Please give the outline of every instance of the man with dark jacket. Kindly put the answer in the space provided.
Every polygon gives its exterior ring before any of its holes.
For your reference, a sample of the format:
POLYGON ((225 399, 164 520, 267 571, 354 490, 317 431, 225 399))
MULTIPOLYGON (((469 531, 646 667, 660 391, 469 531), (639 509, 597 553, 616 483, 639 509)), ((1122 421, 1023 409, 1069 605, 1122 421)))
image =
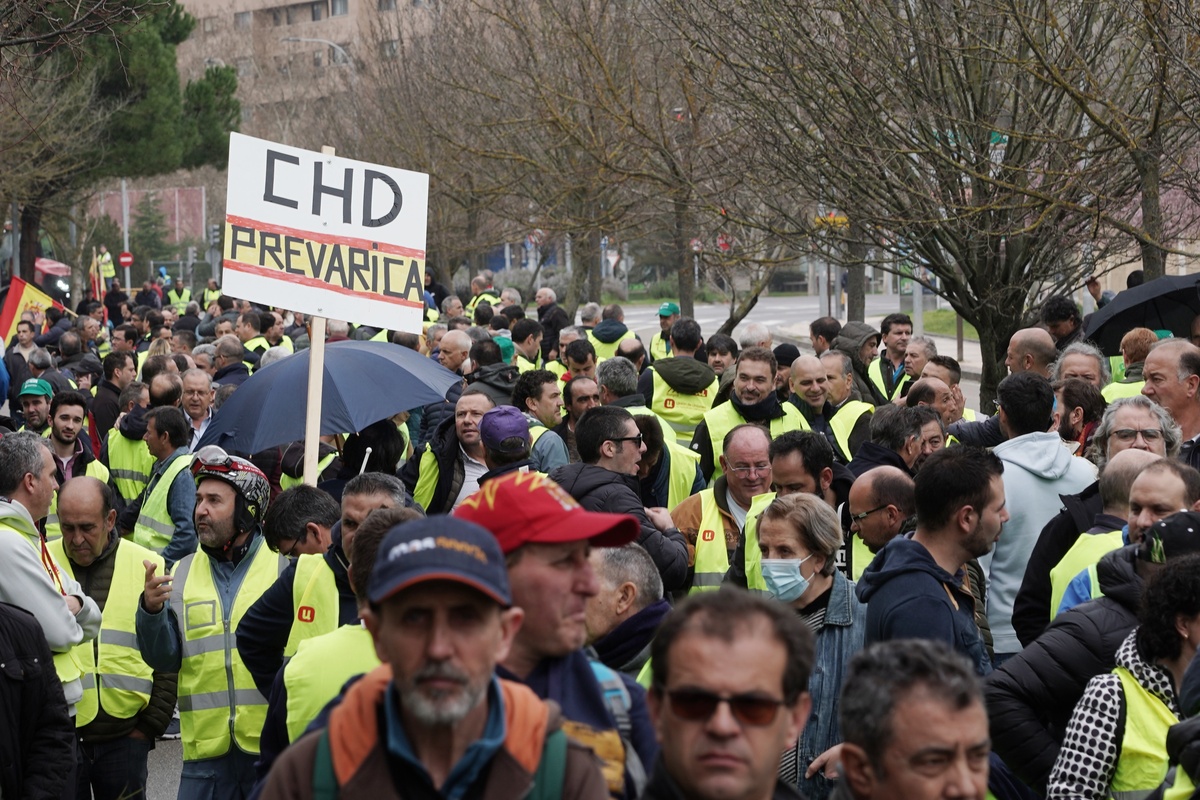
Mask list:
POLYGON ((455 406, 454 414, 440 423, 422 450, 415 452, 400 470, 399 476, 415 500, 431 515, 448 513, 478 488, 478 478, 488 471, 478 425, 483 415, 495 405, 487 394, 474 387, 470 387, 462 393, 455 406))
POLYGON ((860 322, 850 322, 842 327, 840 334, 833 341, 832 349, 843 353, 850 358, 853 366, 853 388, 851 399, 860 400, 878 406, 889 402, 874 385, 868 375, 868 365, 877 358, 880 335, 878 331, 870 326, 860 322))
POLYGON ((874 468, 881 466, 892 466, 912 475, 913 467, 921 453, 921 421, 916 409, 892 405, 880 406, 872 416, 869 428, 871 439, 863 443, 847 467, 857 477, 874 468))
POLYGON ((9 378, 9 389, 8 396, 10 409, 15 417, 19 417, 20 402, 19 397, 20 388, 27 378, 33 377, 28 364, 28 359, 37 348, 33 343, 36 330, 33 323, 27 320, 21 320, 17 326, 16 339, 8 347, 4 355, 4 362, 9 378))
POLYGON ((0 796, 16 798, 56 798, 64 796, 64 784, 75 768, 75 728, 65 700, 62 686, 40 625, 32 614, 14 605, 0 602, 0 663, 15 666, 17 679, 0 681, 0 796))
POLYGON ((622 340, 630 338, 635 338, 636 334, 625 325, 623 310, 619 305, 614 303, 604 307, 601 313, 602 319, 595 327, 587 332, 587 339, 595 348, 597 362, 616 355, 617 347, 622 340))
POLYGON ((664 597, 661 578, 653 561, 641 545, 631 542, 620 547, 593 549, 589 557, 599 585, 599 593, 588 599, 586 617, 588 642, 602 663, 636 679, 648 661, 651 643, 660 624, 672 607, 664 597))
POLYGON ((588 510, 631 515, 637 519, 641 529, 637 541, 649 552, 660 572, 666 591, 682 588, 687 581, 688 553, 684 537, 672 523, 669 513, 664 508, 646 509, 641 503, 636 471, 644 449, 641 435, 631 414, 623 408, 600 405, 584 414, 575 432, 582 462, 556 468, 549 476, 588 510))
POLYGON ((216 349, 214 360, 217 370, 213 377, 213 382, 222 386, 229 385, 238 386, 249 379, 249 369, 244 362, 244 349, 240 340, 234 335, 226 335, 217 340, 215 344, 216 349))
POLYGON ((1002 479, 1003 465, 997 457, 978 448, 958 446, 933 452, 915 479, 915 497, 918 525, 911 537, 895 537, 879 552, 855 588, 860 601, 867 604, 866 643, 911 638, 940 640, 971 660, 977 674, 985 675, 993 669, 975 620, 975 601, 965 580, 964 564, 990 552, 1008 516, 1002 479))
POLYGON ((495 405, 512 405, 511 399, 520 371, 518 367, 503 361, 500 347, 496 341, 490 339, 475 342, 470 349, 471 372, 465 376, 468 388, 474 388, 490 397, 495 405))
POLYGON ((136 378, 137 368, 136 361, 129 352, 111 352, 105 358, 103 363, 104 377, 97 388, 89 409, 93 428, 92 435, 102 441, 106 440, 109 432, 115 424, 121 412, 119 401, 121 392, 136 378))
POLYGON ((537 290, 535 297, 537 307, 538 321, 543 325, 544 335, 541 343, 543 363, 548 363, 559 356, 559 334, 562 329, 569 326, 571 322, 566 313, 557 303, 556 293, 550 287, 544 286, 537 290))
POLYGON ((1200 526, 1200 512, 1177 513, 1152 525, 1141 545, 1131 545, 1103 556, 1096 568, 1101 596, 1057 616, 1037 640, 1009 660, 988 678, 985 689, 995 751, 1029 787, 1043 792, 1062 743, 1062 737, 1076 705, 1092 677, 1113 670, 1117 649, 1137 624, 1137 615, 1145 583, 1167 559, 1200 551, 1200 536, 1193 531, 1200 526))

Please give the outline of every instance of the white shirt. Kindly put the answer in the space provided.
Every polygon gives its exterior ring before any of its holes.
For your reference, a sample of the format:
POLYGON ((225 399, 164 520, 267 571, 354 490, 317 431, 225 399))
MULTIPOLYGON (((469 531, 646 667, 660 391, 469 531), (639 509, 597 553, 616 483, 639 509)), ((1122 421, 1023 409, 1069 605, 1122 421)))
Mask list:
POLYGON ((198 427, 195 424, 194 420, 190 417, 187 418, 192 428, 192 437, 188 446, 189 453, 194 453, 197 447, 213 418, 213 410, 211 405, 207 414, 198 427))
POLYGON ((735 500, 730 490, 727 487, 726 494, 726 499, 729 510, 737 525, 739 531, 744 531, 746 522, 748 515, 748 510, 741 507, 735 500))
POLYGON ((460 444, 460 456, 464 469, 464 481, 452 508, 457 508, 465 499, 479 489, 479 478, 488 471, 485 464, 476 460, 470 456, 460 444))

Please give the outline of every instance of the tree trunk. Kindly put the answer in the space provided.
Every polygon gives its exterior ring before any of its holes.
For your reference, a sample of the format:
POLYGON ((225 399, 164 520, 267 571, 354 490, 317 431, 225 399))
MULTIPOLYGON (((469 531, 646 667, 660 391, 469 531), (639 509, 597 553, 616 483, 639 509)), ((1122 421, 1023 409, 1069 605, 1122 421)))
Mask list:
POLYGON ((42 215, 42 209, 38 203, 28 202, 22 207, 20 219, 19 266, 19 277, 32 284, 34 277, 34 269, 39 243, 40 222, 42 215))
POLYGON ((1160 184, 1160 159, 1158 148, 1154 142, 1147 148, 1134 151, 1133 156, 1139 175, 1143 232, 1150 241, 1140 242, 1143 269, 1147 281, 1163 276, 1165 272, 1165 252, 1163 248, 1164 223, 1161 205, 1160 184))
POLYGON ((864 241, 865 232, 860 222, 851 222, 849 230, 847 273, 847 321, 863 322, 865 318, 865 264, 867 256, 867 247, 864 241))
POLYGON ((695 265, 696 255, 689 247, 687 202, 677 198, 673 203, 673 240, 678 259, 677 264, 678 300, 682 316, 694 319, 695 277, 695 265))
MULTIPOLYGON (((590 274, 586 260, 578 256, 580 252, 576 251, 576 256, 566 289, 566 295, 562 300, 561 305, 569 318, 573 321, 577 310, 582 301, 586 283, 590 274)), ((583 243, 585 252, 589 245, 590 237, 581 233, 573 234, 573 241, 583 243)))
POLYGON ((740 303, 731 302, 730 313, 728 317, 718 329, 717 333, 731 335, 736 326, 749 314, 756 305, 762 293, 766 288, 774 273, 774 269, 768 269, 752 287, 740 303))

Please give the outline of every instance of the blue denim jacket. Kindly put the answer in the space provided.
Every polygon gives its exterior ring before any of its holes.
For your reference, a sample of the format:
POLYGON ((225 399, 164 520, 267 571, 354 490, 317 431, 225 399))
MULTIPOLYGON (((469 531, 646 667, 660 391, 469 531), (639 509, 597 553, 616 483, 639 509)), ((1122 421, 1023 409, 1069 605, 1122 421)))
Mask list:
POLYGON ((812 699, 812 710, 798 744, 797 775, 785 777, 809 800, 825 800, 836 783, 820 774, 806 780, 803 775, 811 762, 828 748, 842 741, 838 720, 838 702, 845 672, 851 657, 864 646, 866 622, 866 605, 859 602, 854 590, 855 584, 843 576, 840 571, 835 571, 824 625, 817 634, 814 667, 807 687, 812 699))

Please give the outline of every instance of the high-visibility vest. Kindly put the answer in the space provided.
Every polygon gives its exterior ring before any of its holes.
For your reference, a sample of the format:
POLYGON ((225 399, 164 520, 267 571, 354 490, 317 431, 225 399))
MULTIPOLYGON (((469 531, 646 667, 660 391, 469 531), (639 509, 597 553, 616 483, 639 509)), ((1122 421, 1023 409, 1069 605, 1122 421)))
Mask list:
POLYGON ((897 381, 890 394, 887 391, 881 364, 883 357, 881 356, 872 361, 868 366, 868 376, 871 382, 879 389, 880 393, 886 397, 888 401, 892 401, 899 396, 905 384, 911 381, 911 377, 905 373, 901 375, 900 379, 897 381))
POLYGON ((287 697, 286 708, 286 726, 290 742, 294 742, 302 735, 308 725, 340 691, 342 686, 352 677, 369 672, 380 664, 371 634, 360 622, 342 626, 331 632, 302 642, 294 657, 285 666, 283 679, 287 697))
POLYGON ((1196 785, 1191 775, 1189 775, 1181 763, 1175 771, 1173 784, 1166 789, 1163 796, 1164 800, 1191 800, 1196 791, 1196 785))
POLYGON ((182 648, 182 663, 178 676, 178 696, 184 760, 189 761, 225 756, 233 743, 246 754, 258 755, 260 734, 266 718, 267 701, 258 690, 237 649, 235 631, 246 611, 271 587, 288 560, 270 551, 261 537, 257 536, 246 558, 251 560, 243 575, 231 608, 226 608, 213 580, 210 557, 202 550, 184 557, 175 567, 170 603, 175 617, 182 648))
MULTIPOLYGON (((738 413, 732 401, 720 405, 705 413, 704 417, 710 438, 712 450, 714 467, 713 480, 722 475, 723 471, 720 466, 720 459, 724 437, 731 429, 747 421, 738 413)), ((810 427, 796 407, 790 403, 783 403, 784 416, 772 419, 770 423, 770 435, 773 440, 786 432, 794 430, 810 430, 810 427)))
POLYGON ((548 361, 543 367, 556 375, 561 382, 568 371, 567 366, 560 360, 548 361))
POLYGON ((1106 402, 1111 403, 1118 399, 1137 396, 1141 394, 1141 391, 1145 384, 1145 380, 1126 383, 1124 382, 1116 382, 1110 383, 1101 389, 1101 393, 1106 402))
POLYGON ((295 654, 301 642, 336 630, 339 623, 340 599, 334 574, 322 554, 303 554, 297 560, 292 593, 294 614, 290 632, 284 651, 284 658, 290 658, 295 654))
MULTIPOLYGON (((61 529, 57 512, 57 499, 58 493, 57 489, 52 497, 50 507, 45 522, 45 533, 47 541, 55 541, 61 538, 61 529)), ((97 460, 93 460, 86 465, 84 476, 95 478, 107 484, 110 476, 109 470, 97 460)))
POLYGON ((1118 382, 1124 380, 1126 373, 1126 367, 1123 356, 1119 354, 1109 357, 1110 371, 1112 376, 1111 381, 1118 382))
POLYGON ((761 550, 757 533, 758 518, 776 497, 776 492, 767 492, 754 497, 747 515, 747 519, 743 534, 744 546, 744 565, 748 589, 766 595, 770 594, 762 574, 761 561, 761 550))
POLYGON ((975 410, 965 407, 964 406, 962 419, 969 422, 973 422, 977 420, 977 413, 975 410))
POLYGON ((111 253, 106 252, 98 255, 98 259, 101 270, 102 278, 107 279, 115 278, 116 274, 114 264, 111 253))
MULTIPOLYGON (((136 614, 144 582, 144 559, 156 563, 160 575, 167 574, 162 557, 130 541, 119 540, 113 555, 114 567, 98 638, 72 648, 82 669, 83 698, 76 704, 76 727, 83 727, 95 719, 100 708, 109 716, 124 720, 135 717, 148 705, 153 685, 153 670, 142 658, 136 639, 136 614)), ((60 540, 47 546, 61 568, 74 577, 74 569, 60 540)))
POLYGON ((686 394, 678 392, 665 381, 654 367, 651 367, 653 389, 650 410, 670 425, 678 442, 686 447, 690 444, 696 427, 711 408, 719 386, 719 379, 715 377, 708 387, 695 394, 686 394))
POLYGON ((690 449, 667 439, 665 443, 665 452, 669 455, 670 461, 668 477, 668 508, 673 509, 690 496, 695 483, 700 456, 690 449))
MULTIPOLYGON (((281 337, 279 344, 274 346, 280 347, 289 353, 294 353, 295 349, 294 344, 290 336, 285 335, 281 337)), ((380 332, 384 335, 385 339, 379 339, 372 337, 372 341, 387 341, 386 337, 387 331, 386 329, 380 332)))
POLYGON ((652 337, 649 350, 651 358, 655 360, 666 358, 671 356, 671 352, 668 334, 661 331, 652 337))
MULTIPOLYGON (((1123 546, 1122 531, 1118 530, 1101 534, 1081 534, 1060 561, 1050 570, 1051 592, 1050 619, 1056 617, 1068 586, 1079 573, 1095 566, 1104 555, 1123 546)), ((1093 591, 1099 591, 1098 583, 1093 575, 1093 591)))
POLYGON ((1169 764, 1166 749, 1167 730, 1179 721, 1175 714, 1156 696, 1145 689, 1126 668, 1118 666, 1112 671, 1120 680, 1125 702, 1125 729, 1120 745, 1119 756, 1108 794, 1114 800, 1144 800, 1160 785, 1166 776, 1169 764))
MULTIPOLYGON (((244 349, 249 352, 254 352, 260 355, 270 348, 270 344, 263 336, 259 335, 254 337, 243 344, 244 349)), ((252 362, 248 360, 242 361, 249 369, 253 370, 256 365, 252 362)))
POLYGON ((859 535, 851 533, 849 539, 849 549, 847 557, 849 562, 845 571, 846 576, 857 582, 874 559, 875 555, 859 535))
POLYGON ((473 322, 474 318, 474 313, 479 303, 486 302, 490 305, 498 312, 497 306, 500 304, 500 298, 493 288, 488 288, 472 298, 465 307, 465 313, 473 322))
POLYGON ((526 372, 541 368, 539 364, 540 356, 531 361, 518 351, 516 354, 516 365, 520 373, 526 372))
POLYGON ((133 541, 160 554, 170 542, 175 533, 175 526, 168 509, 168 498, 171 487, 177 475, 191 466, 192 458, 188 453, 178 455, 148 486, 132 535, 133 541))
POLYGON ((206 287, 203 292, 203 299, 204 307, 203 311, 205 311, 223 295, 220 289, 210 289, 206 287))
MULTIPOLYGON (((285 473, 281 473, 279 480, 280 486, 283 491, 304 484, 303 476, 299 477, 293 477, 285 473)), ((338 456, 337 451, 333 451, 318 461, 317 474, 319 477, 323 473, 338 456)))
POLYGON ((144 440, 131 440, 121 434, 116 426, 109 430, 107 438, 108 465, 112 479, 119 493, 127 503, 134 501, 142 492, 148 484, 155 460, 144 440))
POLYGON ((173 289, 167 290, 166 297, 169 305, 173 307, 180 316, 185 312, 187 305, 191 302, 192 294, 190 288, 184 287, 181 293, 173 289))
POLYGON ((625 333, 616 340, 612 342, 604 342, 595 337, 594 333, 590 329, 587 333, 588 340, 591 342, 595 351, 597 363, 602 359, 614 357, 617 353, 620 342, 628 339, 635 338, 635 333, 631 330, 627 329, 625 333))
POLYGON ((725 574, 729 568, 729 555, 726 542, 723 518, 716 500, 714 489, 708 488, 699 493, 701 500, 701 518, 695 545, 694 575, 690 594, 706 591, 713 591, 720 588, 725 574))
POLYGON ((871 404, 863 401, 847 400, 834 414, 829 424, 844 460, 848 463, 853 457, 851 450, 850 436, 861 417, 865 414, 872 414, 876 408, 871 404))
POLYGON ((440 466, 430 444, 426 442, 425 449, 420 458, 417 483, 413 492, 413 499, 428 511, 439 480, 440 466))
MULTIPOLYGON (((369 341, 389 342, 389 329, 385 328, 381 328, 377 333, 370 337, 369 341)), ((287 339, 291 337, 283 337, 287 339)))

